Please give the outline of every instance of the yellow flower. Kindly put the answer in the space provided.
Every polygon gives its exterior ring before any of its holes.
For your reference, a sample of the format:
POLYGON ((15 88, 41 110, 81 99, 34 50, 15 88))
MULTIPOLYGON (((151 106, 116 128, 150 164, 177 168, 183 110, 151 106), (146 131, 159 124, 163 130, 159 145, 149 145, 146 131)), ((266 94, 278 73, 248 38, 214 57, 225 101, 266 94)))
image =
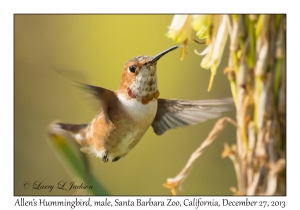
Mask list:
POLYGON ((216 73, 217 68, 219 65, 221 59, 228 35, 228 28, 227 24, 226 17, 225 15, 222 15, 221 22, 220 22, 218 30, 215 36, 212 37, 212 41, 210 45, 201 53, 200 54, 195 51, 197 54, 202 55, 206 54, 201 63, 201 67, 207 69, 211 69, 211 76, 209 84, 208 91, 211 89, 214 77, 216 73))
POLYGON ((192 30, 191 24, 192 20, 192 15, 174 15, 174 17, 171 24, 168 28, 169 28, 169 30, 166 35, 167 37, 172 39, 177 43, 184 42, 187 38, 189 41, 192 30))
POLYGON ((171 25, 167 28, 169 28, 169 30, 166 35, 167 37, 172 39, 177 43, 183 42, 183 46, 181 56, 181 61, 183 58, 185 53, 186 47, 190 38, 192 32, 192 28, 191 23, 193 19, 192 15, 174 15, 171 25))
POLYGON ((181 60, 183 59, 187 45, 191 35, 193 29, 198 32, 196 34, 199 39, 206 39, 206 44, 209 44, 207 48, 200 54, 195 51, 198 55, 206 55, 201 62, 201 67, 207 69, 211 69, 211 76, 209 84, 208 91, 211 89, 213 81, 216 71, 221 59, 228 35, 228 28, 227 24, 226 15, 174 15, 172 22, 166 35, 167 37, 173 39, 177 43, 183 42, 182 54, 181 55, 181 60))
POLYGON ((212 22, 212 15, 193 15, 193 22, 191 23, 192 27, 196 32, 197 30, 196 36, 200 39, 209 38, 212 22))

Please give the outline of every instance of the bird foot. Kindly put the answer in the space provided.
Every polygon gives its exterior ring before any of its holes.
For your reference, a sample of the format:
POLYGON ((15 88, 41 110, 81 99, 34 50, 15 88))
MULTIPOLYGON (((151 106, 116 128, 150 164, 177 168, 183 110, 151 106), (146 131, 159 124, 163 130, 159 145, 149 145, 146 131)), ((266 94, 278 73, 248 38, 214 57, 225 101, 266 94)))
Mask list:
POLYGON ((107 154, 103 154, 102 158, 101 158, 103 163, 109 162, 107 161, 109 160, 107 154))

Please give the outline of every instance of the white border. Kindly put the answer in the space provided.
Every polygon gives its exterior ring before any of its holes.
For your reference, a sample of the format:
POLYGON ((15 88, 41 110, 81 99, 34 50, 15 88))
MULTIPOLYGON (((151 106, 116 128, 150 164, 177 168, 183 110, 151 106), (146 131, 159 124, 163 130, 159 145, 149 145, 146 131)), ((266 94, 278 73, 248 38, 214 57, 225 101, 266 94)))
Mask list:
MULTIPOLYGON (((124 13, 171 13, 234 13, 287 13, 287 57, 287 87, 288 91, 287 96, 293 100, 287 102, 287 127, 287 136, 288 140, 287 145, 287 165, 288 169, 287 188, 287 197, 250 197, 249 199, 258 200, 285 200, 287 205, 284 209, 297 209, 299 197, 299 155, 299 142, 300 138, 297 132, 299 129, 299 91, 299 48, 299 15, 298 7, 294 1, 282 1, 278 2, 267 0, 253 0, 249 1, 231 0, 224 1, 220 0, 198 1, 166 1, 164 2, 156 0, 146 1, 139 0, 113 1, 80 1, 76 0, 68 1, 55 0, 49 1, 41 1, 35 0, 25 1, 17 0, 13 1, 1 0, 0 5, 1 14, 0 23, 0 58, 1 62, 0 81, 0 93, 1 107, 0 111, 1 121, 1 136, 2 145, 1 158, 1 190, 0 188, 1 197, 0 206, 7 207, 12 207, 17 199, 22 197, 13 197, 13 122, 13 30, 13 15, 16 13, 124 13)), ((48 200, 60 200, 67 199, 74 200, 76 197, 44 197, 48 200)), ((215 199, 220 200, 224 197, 205 197, 202 199, 215 199)), ((161 199, 165 200, 169 197, 153 197, 158 200, 161 199)), ((104 197, 92 197, 92 200, 104 199, 104 197)), ((228 197, 232 200, 240 200, 240 197, 228 197)), ((24 197, 28 200, 45 198, 24 197)), ((184 200, 186 197, 177 197, 178 200, 184 200)), ((57 209, 70 209, 70 207, 65 208, 57 207, 57 209)), ((112 201, 118 197, 110 197, 112 201)), ((140 197, 146 200, 149 197, 140 197)), ((137 200, 138 197, 130 197, 137 200)), ((255 209, 248 206, 247 209, 255 209)), ((125 200, 127 197, 120 197, 125 200)), ((128 210, 132 207, 126 207, 128 210)), ((140 207, 133 207, 136 209, 140 207)))

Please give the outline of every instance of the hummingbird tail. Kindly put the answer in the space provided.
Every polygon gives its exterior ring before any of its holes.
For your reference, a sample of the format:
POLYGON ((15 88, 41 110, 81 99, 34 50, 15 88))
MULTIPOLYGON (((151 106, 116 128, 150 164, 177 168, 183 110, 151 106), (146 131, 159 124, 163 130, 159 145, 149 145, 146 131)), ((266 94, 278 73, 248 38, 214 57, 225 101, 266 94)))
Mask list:
POLYGON ((83 146, 87 146, 87 144, 85 136, 85 128, 86 128, 88 124, 75 124, 59 123, 55 123, 60 126, 60 128, 69 132, 76 141, 79 144, 83 146))

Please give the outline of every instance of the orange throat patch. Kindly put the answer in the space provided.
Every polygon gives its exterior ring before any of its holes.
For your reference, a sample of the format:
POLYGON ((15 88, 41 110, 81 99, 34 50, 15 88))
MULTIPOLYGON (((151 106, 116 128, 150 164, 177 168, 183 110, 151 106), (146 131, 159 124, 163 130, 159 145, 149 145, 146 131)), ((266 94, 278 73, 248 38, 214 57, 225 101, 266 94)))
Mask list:
POLYGON ((127 91, 129 97, 132 98, 136 98, 139 102, 139 99, 142 103, 143 104, 147 104, 154 99, 157 99, 158 98, 160 94, 158 90, 154 92, 150 93, 150 92, 144 96, 140 98, 141 97, 136 97, 138 96, 134 93, 133 92, 129 87, 127 91))

